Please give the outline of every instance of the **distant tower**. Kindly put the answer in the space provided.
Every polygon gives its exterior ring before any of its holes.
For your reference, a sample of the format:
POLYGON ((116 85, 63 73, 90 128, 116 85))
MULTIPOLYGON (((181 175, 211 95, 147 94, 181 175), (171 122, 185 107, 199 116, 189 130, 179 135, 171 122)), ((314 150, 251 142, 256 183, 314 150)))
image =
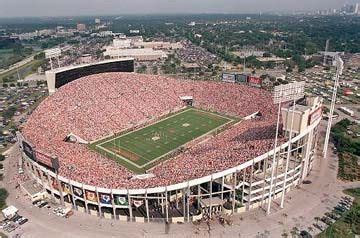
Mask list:
POLYGON ((328 50, 329 52, 329 46, 330 40, 328 39, 327 38, 326 43, 324 55, 323 65, 324 65, 325 67, 326 63, 327 55, 326 57, 328 50))

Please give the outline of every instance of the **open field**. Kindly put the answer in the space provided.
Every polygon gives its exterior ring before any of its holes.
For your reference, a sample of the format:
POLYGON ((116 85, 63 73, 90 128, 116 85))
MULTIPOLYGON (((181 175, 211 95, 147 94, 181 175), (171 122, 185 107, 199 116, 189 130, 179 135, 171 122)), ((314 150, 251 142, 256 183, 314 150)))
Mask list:
POLYGON ((232 119, 212 113, 192 108, 186 110, 168 117, 156 123, 131 132, 94 143, 93 146, 98 152, 112 158, 124 166, 135 172, 140 173, 152 167, 156 161, 165 157, 175 151, 180 147, 193 140, 213 131, 222 126, 233 121, 232 119))

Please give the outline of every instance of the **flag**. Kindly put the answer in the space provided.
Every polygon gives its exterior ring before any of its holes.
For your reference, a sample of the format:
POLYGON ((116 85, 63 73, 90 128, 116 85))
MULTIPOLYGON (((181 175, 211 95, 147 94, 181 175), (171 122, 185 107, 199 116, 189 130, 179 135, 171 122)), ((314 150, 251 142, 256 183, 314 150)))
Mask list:
POLYGON ((85 192, 86 198, 88 201, 97 202, 97 197, 95 192, 89 191, 86 190, 85 192))
POLYGON ((126 197, 122 196, 115 196, 114 199, 114 203, 117 205, 127 206, 128 205, 128 201, 127 201, 126 197))
POLYGON ((70 186, 68 184, 64 183, 62 183, 62 188, 65 193, 70 194, 71 193, 70 186))
POLYGON ((75 195, 82 198, 83 196, 83 190, 81 188, 73 187, 74 193, 75 195))
POLYGON ((52 187, 57 190, 59 190, 58 184, 55 178, 52 178, 52 187))
POLYGON ((133 203, 137 209, 139 207, 143 204, 143 200, 134 200, 133 203))
POLYGON ((104 204, 111 204, 111 196, 108 194, 100 194, 100 202, 104 204))

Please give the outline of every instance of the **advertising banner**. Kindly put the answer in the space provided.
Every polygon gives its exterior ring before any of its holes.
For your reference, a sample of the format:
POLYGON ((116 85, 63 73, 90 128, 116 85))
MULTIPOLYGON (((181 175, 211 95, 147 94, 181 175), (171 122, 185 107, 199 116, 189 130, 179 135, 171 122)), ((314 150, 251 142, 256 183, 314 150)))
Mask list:
POLYGON ((313 124, 316 121, 322 116, 322 109, 321 107, 317 109, 314 112, 309 115, 308 124, 309 126, 313 124))

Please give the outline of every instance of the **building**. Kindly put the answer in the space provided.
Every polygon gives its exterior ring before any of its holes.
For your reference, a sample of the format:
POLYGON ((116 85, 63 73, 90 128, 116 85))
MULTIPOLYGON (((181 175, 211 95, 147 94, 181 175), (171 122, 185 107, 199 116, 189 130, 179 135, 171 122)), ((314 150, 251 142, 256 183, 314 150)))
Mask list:
POLYGON ((336 61, 337 56, 341 56, 344 55, 344 52, 332 52, 322 51, 318 53, 320 54, 312 57, 316 60, 324 61, 322 62, 326 64, 324 65, 335 66, 336 62, 336 61))
MULTIPOLYGON (((293 127, 292 131, 296 134, 300 134, 306 130, 307 127, 311 125, 320 118, 322 117, 322 110, 320 106, 322 104, 321 100, 317 97, 309 99, 308 98, 308 102, 304 105, 298 104, 295 106, 294 117, 293 127)), ((283 118, 285 122, 283 126, 283 130, 288 132, 290 131, 292 112, 292 107, 288 108, 283 108, 282 111, 282 118, 283 118)))
POLYGON ((80 62, 83 64, 87 64, 92 62, 92 55, 90 54, 83 54, 80 59, 80 62))
POLYGON ((47 193, 43 187, 44 186, 42 186, 34 180, 28 180, 21 184, 20 183, 20 187, 23 192, 29 197, 32 202, 38 201, 47 198, 47 193))
POLYGON ((77 31, 81 32, 86 31, 86 25, 81 23, 80 23, 78 24, 77 25, 77 31))
POLYGON ((167 53, 161 50, 154 50, 151 48, 137 48, 135 49, 131 48, 129 49, 125 48, 107 47, 104 49, 106 49, 104 53, 103 53, 105 57, 107 56, 111 58, 125 58, 129 57, 133 58, 138 61, 154 61, 163 59, 167 57, 167 53))
POLYGON ((177 42, 175 43, 160 41, 153 41, 149 42, 139 41, 134 41, 133 43, 133 47, 138 48, 148 48, 166 50, 172 50, 181 49, 182 47, 181 43, 177 42))
POLYGON ((113 40, 113 47, 116 48, 122 49, 129 48, 130 48, 131 44, 132 41, 130 39, 122 38, 117 38, 113 40))
POLYGON ((97 34, 101 37, 115 36, 113 35, 115 34, 111 31, 101 31, 97 34))
POLYGON ((95 24, 100 24, 101 22, 102 21, 98 18, 95 19, 95 24))
POLYGON ((12 205, 2 210, 2 213, 5 218, 10 219, 16 215, 18 211, 18 210, 14 205, 13 207, 12 205))

